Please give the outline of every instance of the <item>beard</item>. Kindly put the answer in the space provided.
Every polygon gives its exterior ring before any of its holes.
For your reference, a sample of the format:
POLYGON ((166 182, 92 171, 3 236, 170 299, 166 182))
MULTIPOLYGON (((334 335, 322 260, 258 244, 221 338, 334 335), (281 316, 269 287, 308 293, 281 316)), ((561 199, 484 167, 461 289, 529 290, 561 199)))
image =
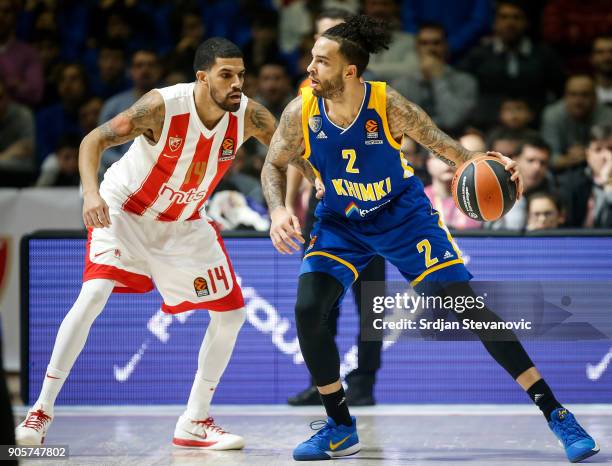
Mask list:
POLYGON ((213 88, 211 91, 211 96, 216 105, 220 107, 223 110, 229 112, 235 112, 239 110, 241 102, 235 103, 229 100, 229 95, 235 93, 235 91, 227 94, 224 96, 220 96, 213 88))
POLYGON ((341 75, 328 80, 319 82, 320 90, 313 88, 313 94, 318 97, 321 97, 325 99, 332 99, 342 94, 345 88, 344 81, 341 75))

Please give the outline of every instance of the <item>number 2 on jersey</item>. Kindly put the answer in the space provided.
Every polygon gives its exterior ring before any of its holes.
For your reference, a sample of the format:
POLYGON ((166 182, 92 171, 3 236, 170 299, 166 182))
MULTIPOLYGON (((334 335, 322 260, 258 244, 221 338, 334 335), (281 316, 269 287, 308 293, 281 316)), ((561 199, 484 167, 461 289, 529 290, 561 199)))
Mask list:
POLYGON ((359 169, 358 168, 354 168, 354 164, 356 160, 356 153, 354 149, 346 149, 342 151, 342 158, 344 159, 348 159, 348 162, 346 168, 346 172, 351 173, 359 173, 359 169))
POLYGON ((430 243, 426 238, 417 244, 417 249, 419 253, 425 252, 425 261, 426 269, 434 265, 438 262, 438 258, 431 258, 431 247, 430 243))

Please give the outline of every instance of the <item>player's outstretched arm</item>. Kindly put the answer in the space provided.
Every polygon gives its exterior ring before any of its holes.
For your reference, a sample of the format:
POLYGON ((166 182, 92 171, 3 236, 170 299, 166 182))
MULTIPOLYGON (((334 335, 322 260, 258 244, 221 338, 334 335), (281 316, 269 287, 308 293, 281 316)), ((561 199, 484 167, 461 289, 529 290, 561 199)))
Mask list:
POLYGON ((387 86, 387 113, 389 125, 392 135, 397 139, 401 139, 403 135, 406 135, 425 147, 450 166, 457 167, 471 158, 486 154, 478 152, 473 152, 464 148, 456 141, 439 129, 423 109, 405 98, 391 87, 387 86))
POLYGON ((294 165, 303 172, 306 177, 314 183, 316 177, 310 165, 302 157, 304 150, 304 143, 301 122, 301 97, 296 97, 285 109, 281 117, 280 123, 272 138, 261 175, 263 192, 265 196, 272 221, 270 235, 274 245, 280 253, 292 253, 291 247, 296 250, 300 249, 293 239, 297 239, 300 243, 304 242, 297 217, 290 214, 285 207, 285 202, 287 183, 287 169, 290 164, 294 165))
POLYGON ((84 202, 83 211, 83 219, 86 227, 106 227, 110 225, 110 217, 107 204, 100 196, 97 176, 102 152, 109 147, 125 143, 143 134, 154 143, 161 135, 165 114, 164 100, 158 91, 152 90, 139 99, 135 104, 109 121, 98 127, 85 136, 81 143, 79 151, 79 169, 83 187, 84 202))
POLYGON ((504 164, 506 170, 512 173, 511 180, 519 180, 518 192, 522 194, 522 183, 516 162, 500 153, 496 152, 475 152, 467 150, 458 142, 442 131, 437 126, 422 108, 408 100, 391 87, 387 86, 387 102, 386 107, 389 126, 392 136, 399 140, 406 136, 411 138, 429 150, 437 157, 449 165, 456 168, 472 158, 487 155, 499 158, 504 164))
POLYGON ((254 137, 260 142, 266 146, 269 147, 273 135, 278 125, 275 117, 271 114, 267 108, 252 99, 249 99, 245 116, 245 133, 244 140, 254 137))

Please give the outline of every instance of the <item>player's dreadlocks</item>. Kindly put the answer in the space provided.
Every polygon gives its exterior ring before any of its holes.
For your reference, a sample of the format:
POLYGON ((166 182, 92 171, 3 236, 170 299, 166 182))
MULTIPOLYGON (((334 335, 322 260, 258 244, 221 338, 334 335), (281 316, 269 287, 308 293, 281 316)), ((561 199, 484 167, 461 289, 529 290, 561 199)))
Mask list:
POLYGON ((383 22, 365 15, 356 15, 348 18, 345 22, 332 27, 325 32, 322 36, 338 42, 340 46, 340 53, 352 64, 356 65, 357 69, 357 75, 361 76, 368 64, 369 60, 369 54, 373 54, 388 48, 391 38, 390 28, 383 22))

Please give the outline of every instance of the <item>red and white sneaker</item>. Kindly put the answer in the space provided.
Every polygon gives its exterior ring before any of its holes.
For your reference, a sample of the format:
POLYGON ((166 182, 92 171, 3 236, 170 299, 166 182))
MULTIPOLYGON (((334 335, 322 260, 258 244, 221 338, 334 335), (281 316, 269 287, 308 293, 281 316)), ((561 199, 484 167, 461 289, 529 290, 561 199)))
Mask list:
POLYGON ((28 414, 25 420, 15 428, 15 434, 17 445, 25 446, 26 445, 43 445, 48 428, 52 421, 53 417, 52 413, 45 411, 42 406, 35 406, 28 414))
POLYGON ((240 436, 225 431, 220 426, 216 425, 212 416, 202 420, 191 419, 184 414, 179 417, 176 426, 172 443, 175 447, 214 450, 223 450, 242 449, 244 446, 244 439, 240 436))

